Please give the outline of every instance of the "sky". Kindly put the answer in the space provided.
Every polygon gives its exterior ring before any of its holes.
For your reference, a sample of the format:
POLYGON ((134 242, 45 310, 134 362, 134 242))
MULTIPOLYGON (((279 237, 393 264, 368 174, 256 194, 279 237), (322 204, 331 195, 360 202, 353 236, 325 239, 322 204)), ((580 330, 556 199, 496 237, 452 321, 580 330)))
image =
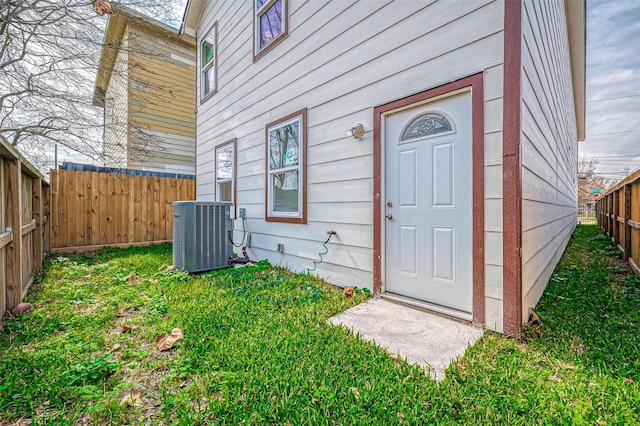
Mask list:
POLYGON ((589 159, 595 158, 599 161, 598 172, 618 181, 626 175, 625 168, 632 170, 640 168, 640 0, 587 0, 587 67, 586 140, 579 143, 579 154, 589 159))

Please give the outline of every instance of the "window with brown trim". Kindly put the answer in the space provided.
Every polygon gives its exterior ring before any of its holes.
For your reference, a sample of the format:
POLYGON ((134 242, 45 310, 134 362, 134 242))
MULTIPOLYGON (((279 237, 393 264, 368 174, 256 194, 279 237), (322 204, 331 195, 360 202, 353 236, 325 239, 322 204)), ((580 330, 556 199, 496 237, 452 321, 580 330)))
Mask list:
POLYGON ((233 203, 232 212, 232 217, 235 217, 235 206, 236 202, 235 198, 236 188, 235 184, 236 176, 236 138, 224 143, 217 145, 215 149, 215 195, 216 201, 223 201, 233 203))
POLYGON ((254 0, 254 62, 274 47, 288 35, 288 0, 254 0))
POLYGON ((216 22, 205 37, 200 46, 201 64, 201 102, 203 102, 214 94, 217 90, 217 24, 216 22))
POLYGON ((266 220, 295 223, 306 223, 306 145, 307 112, 306 108, 270 123, 266 127, 266 220))

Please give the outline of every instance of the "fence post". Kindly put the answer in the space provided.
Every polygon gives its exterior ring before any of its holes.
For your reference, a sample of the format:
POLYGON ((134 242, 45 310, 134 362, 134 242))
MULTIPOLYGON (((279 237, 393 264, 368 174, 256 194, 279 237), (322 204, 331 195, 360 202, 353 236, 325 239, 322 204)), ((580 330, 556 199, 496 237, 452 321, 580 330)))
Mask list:
POLYGON ((625 234, 624 249, 625 257, 628 259, 633 257, 632 254, 631 240, 632 228, 630 223, 632 206, 631 199, 632 194, 631 187, 632 186, 630 183, 624 185, 625 203, 625 209, 624 236, 625 234))
POLYGON ((42 222, 43 216, 42 212, 43 210, 42 187, 43 181, 39 178, 33 178, 32 193, 32 207, 33 217, 35 220, 36 227, 33 234, 34 265, 37 270, 42 266, 43 252, 43 245, 42 222))
POLYGON ((609 222, 608 215, 608 207, 609 195, 607 195, 607 196, 603 198, 602 203, 603 215, 602 219, 603 223, 603 229, 607 235, 609 234, 608 229, 609 222))
POLYGON ((603 215, 602 219, 603 223, 603 228, 605 232, 608 236, 609 233, 608 228, 609 223, 608 214, 608 207, 609 195, 607 195, 602 201, 602 207, 603 215))
POLYGON ((613 243, 617 245, 620 241, 620 235, 618 225, 618 217, 620 213, 620 194, 617 189, 613 191, 611 198, 613 203, 611 211, 613 218, 611 232, 613 239, 613 243))
POLYGON ((22 257, 21 253, 22 243, 22 217, 21 198, 22 192, 21 163, 19 159, 6 161, 5 188, 6 197, 7 226, 11 228, 12 240, 7 247, 7 309, 9 310, 21 302, 22 292, 22 257))
POLYGON ((613 234, 614 224, 613 226, 614 220, 613 210, 614 200, 614 192, 612 192, 609 197, 609 207, 608 205, 609 212, 609 237, 613 239, 614 235, 613 234))
POLYGON ((51 186, 47 186, 42 189, 43 207, 43 222, 42 231, 43 247, 42 246, 43 253, 43 259, 46 254, 50 253, 50 230, 51 216, 50 212, 51 198, 51 186))

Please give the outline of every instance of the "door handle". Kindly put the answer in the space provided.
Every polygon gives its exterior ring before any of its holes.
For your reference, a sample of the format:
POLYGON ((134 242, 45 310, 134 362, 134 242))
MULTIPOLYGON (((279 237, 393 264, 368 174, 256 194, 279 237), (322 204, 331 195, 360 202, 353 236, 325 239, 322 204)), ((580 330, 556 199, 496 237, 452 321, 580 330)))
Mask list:
POLYGON ((388 214, 385 216, 387 220, 392 220, 393 217, 392 214, 388 214))

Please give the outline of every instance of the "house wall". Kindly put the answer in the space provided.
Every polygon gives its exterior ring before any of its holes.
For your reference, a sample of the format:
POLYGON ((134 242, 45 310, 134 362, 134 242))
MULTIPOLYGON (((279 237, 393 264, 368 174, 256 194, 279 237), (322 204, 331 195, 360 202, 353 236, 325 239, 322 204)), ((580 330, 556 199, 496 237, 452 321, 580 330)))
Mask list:
POLYGON ((528 309, 536 304, 565 248, 577 221, 577 132, 564 0, 551 0, 540 2, 524 0, 522 14, 522 101, 521 121, 522 129, 521 144, 522 166, 522 307, 523 322, 528 316, 528 309))
POLYGON ((128 87, 129 69, 128 71, 129 52, 128 43, 125 38, 117 54, 105 96, 104 113, 104 145, 105 165, 109 167, 117 167, 115 168, 127 167, 128 159, 128 116, 129 112, 128 87))
POLYGON ((289 0, 289 36, 254 64, 253 59, 253 29, 252 2, 227 0, 205 3, 197 33, 201 38, 218 21, 218 92, 198 107, 197 150, 197 198, 214 200, 214 154, 216 145, 237 137, 237 206, 246 208, 246 225, 252 235, 249 256, 303 271, 314 264, 329 229, 338 232, 328 245, 330 251, 314 272, 335 284, 373 287, 373 107, 475 73, 484 72, 485 146, 485 259, 486 325, 499 331, 502 326, 502 133, 503 25, 504 5, 502 1, 393 1, 332 2, 289 0), (308 108, 308 221, 306 225, 265 222, 265 125, 303 107, 308 108), (346 130, 361 122, 368 133, 360 140, 346 137, 346 130), (284 255, 277 252, 277 243, 284 243, 284 255))
POLYGON ((196 101, 195 82, 196 76, 195 47, 163 32, 153 31, 135 23, 129 23, 127 35, 131 48, 129 55, 129 100, 130 140, 129 167, 138 169, 164 171, 178 171, 182 173, 195 173, 195 117, 196 101))

